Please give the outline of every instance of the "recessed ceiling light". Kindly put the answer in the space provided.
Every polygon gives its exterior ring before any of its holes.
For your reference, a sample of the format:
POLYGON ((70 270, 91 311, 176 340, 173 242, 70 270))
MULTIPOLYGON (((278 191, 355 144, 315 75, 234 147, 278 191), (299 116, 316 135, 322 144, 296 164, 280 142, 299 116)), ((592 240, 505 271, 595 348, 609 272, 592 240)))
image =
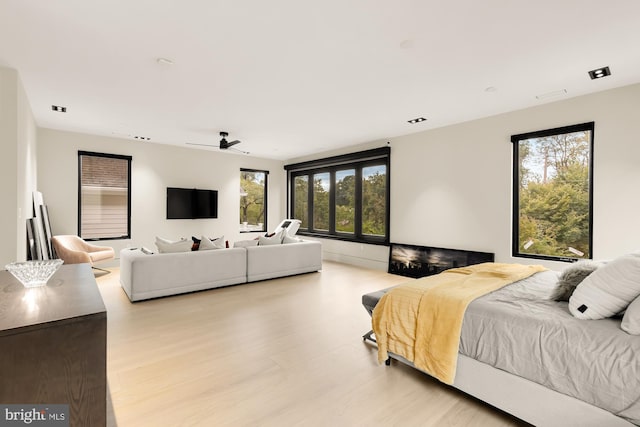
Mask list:
POLYGON ((62 106, 52 105, 51 107, 53 111, 64 113, 66 113, 67 109, 67 108, 62 106))
POLYGON ((605 67, 589 71, 588 73, 591 79, 597 79, 605 77, 611 75, 611 73, 609 67, 605 67))
POLYGON ((425 121, 428 119, 421 117, 413 119, 407 121, 409 122, 407 123, 414 124, 425 121))

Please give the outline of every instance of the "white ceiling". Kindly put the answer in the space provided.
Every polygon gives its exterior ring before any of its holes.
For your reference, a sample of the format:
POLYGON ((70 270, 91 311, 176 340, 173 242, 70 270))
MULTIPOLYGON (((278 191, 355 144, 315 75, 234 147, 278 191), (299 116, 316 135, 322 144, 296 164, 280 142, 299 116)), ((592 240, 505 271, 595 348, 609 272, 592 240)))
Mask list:
POLYGON ((285 160, 335 148, 398 136, 598 91, 640 82, 640 0, 460 0, 456 1, 384 0, 228 0, 0 0, 0 66, 18 69, 39 127, 126 138, 149 136, 152 142, 187 146, 185 142, 218 145, 218 131, 229 131, 229 140, 242 139, 239 147, 256 156, 285 160), (612 76, 591 81, 586 71, 609 65, 612 76), (536 96, 565 89, 567 94, 538 100, 536 96), (67 114, 52 112, 51 104, 66 106, 67 114), (426 117, 428 121, 409 125, 407 119, 426 117), (174 65, 159 64, 157 58, 171 59, 174 65))

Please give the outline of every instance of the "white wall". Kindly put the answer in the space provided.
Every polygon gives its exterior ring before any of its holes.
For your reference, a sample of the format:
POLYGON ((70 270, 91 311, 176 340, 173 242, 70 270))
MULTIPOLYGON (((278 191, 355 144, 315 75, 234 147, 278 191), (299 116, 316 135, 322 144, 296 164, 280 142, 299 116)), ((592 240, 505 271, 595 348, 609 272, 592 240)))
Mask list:
POLYGON ((273 229, 284 217, 284 192, 286 177, 282 162, 240 155, 157 144, 45 129, 40 129, 38 135, 38 184, 48 205, 53 234, 77 234, 77 225, 78 151, 89 151, 132 156, 132 185, 131 240, 109 240, 96 243, 114 247, 117 251, 128 246, 135 247, 145 246, 155 251, 155 235, 171 239, 198 237, 204 234, 209 237, 225 236, 229 242, 256 237, 255 233, 239 233, 240 168, 268 170, 268 196, 267 229, 273 229), (218 190, 218 219, 166 220, 166 187, 179 187, 218 190))
MULTIPOLYGON (((625 87, 460 124, 391 139, 391 212, 390 237, 392 242, 492 252, 500 262, 541 263, 551 268, 562 269, 566 264, 511 257, 512 146, 510 142, 510 135, 592 121, 595 122, 594 157, 594 224, 593 257, 597 259, 610 258, 640 248, 640 228, 637 221, 640 203, 636 188, 640 188, 640 132, 637 128, 640 117, 640 84, 625 87)), ((350 260, 357 264, 386 269, 389 252, 372 245, 363 245, 322 239, 325 259, 350 260)), ((352 151, 384 145, 384 140, 358 147, 352 151)), ((318 158, 345 153, 341 151, 314 156, 318 158)), ((291 163, 311 159, 307 157, 286 162, 291 163)))
MULTIPOLYGON (((609 258, 640 248, 640 230, 635 221, 640 208, 640 200, 635 193, 640 184, 640 137, 634 126, 640 116, 640 85, 634 85, 460 124, 391 139, 391 242, 494 252, 499 262, 538 262, 511 257, 511 135, 590 121, 595 121, 594 177, 594 259, 609 258)), ((237 233, 238 216, 239 168, 269 169, 269 229, 273 229, 285 214, 285 174, 281 162, 228 154, 41 129, 38 134, 38 182, 49 208, 54 234, 77 234, 77 150, 84 150, 133 155, 132 240, 108 242, 116 248, 145 245, 152 247, 155 234, 169 238, 205 234, 224 234, 231 241, 253 237, 237 233), (219 189, 219 218, 210 220, 165 220, 165 189, 167 185, 219 189)), ((323 243, 323 258, 386 270, 388 247, 320 239, 323 243)), ((290 163, 386 145, 383 139, 334 152, 286 161, 290 163)), ((552 268, 563 268, 565 263, 541 262, 552 268)))
POLYGON ((34 119, 21 82, 18 73, 14 70, 0 67, 0 193, 2 200, 0 207, 0 239, 3 243, 0 247, 0 268, 12 261, 22 261, 26 259, 26 219, 32 217, 32 193, 35 189, 36 179, 36 129, 34 119))
POLYGON ((31 108, 21 82, 18 86, 17 109, 17 137, 18 141, 17 154, 17 200, 18 212, 16 220, 17 239, 16 260, 25 260, 27 255, 26 228, 26 219, 33 217, 33 193, 37 188, 37 128, 31 108))

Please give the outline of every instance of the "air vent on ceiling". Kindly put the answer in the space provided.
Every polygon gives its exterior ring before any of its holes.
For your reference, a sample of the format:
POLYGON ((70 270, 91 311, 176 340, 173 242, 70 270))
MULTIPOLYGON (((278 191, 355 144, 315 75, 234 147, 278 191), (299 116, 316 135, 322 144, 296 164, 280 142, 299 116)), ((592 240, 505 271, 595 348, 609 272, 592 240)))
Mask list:
POLYGON ((137 140, 141 140, 150 141, 151 139, 150 137, 138 136, 134 136, 133 138, 137 140))
POLYGON ((61 106, 53 105, 51 106, 52 110, 52 111, 64 113, 66 113, 67 109, 68 108, 61 106))
POLYGON ((536 99, 541 100, 563 96, 567 94, 567 90, 565 89, 561 89, 559 90, 553 91, 538 95, 536 95, 536 99))

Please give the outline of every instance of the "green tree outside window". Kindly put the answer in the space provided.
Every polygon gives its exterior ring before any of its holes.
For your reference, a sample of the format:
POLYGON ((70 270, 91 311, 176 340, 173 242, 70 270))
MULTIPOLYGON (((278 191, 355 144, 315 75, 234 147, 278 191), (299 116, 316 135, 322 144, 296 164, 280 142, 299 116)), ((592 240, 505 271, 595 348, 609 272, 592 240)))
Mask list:
POLYGON ((267 171, 253 171, 241 170, 240 191, 240 213, 241 231, 266 231, 266 223, 265 219, 266 205, 266 195, 267 171))

